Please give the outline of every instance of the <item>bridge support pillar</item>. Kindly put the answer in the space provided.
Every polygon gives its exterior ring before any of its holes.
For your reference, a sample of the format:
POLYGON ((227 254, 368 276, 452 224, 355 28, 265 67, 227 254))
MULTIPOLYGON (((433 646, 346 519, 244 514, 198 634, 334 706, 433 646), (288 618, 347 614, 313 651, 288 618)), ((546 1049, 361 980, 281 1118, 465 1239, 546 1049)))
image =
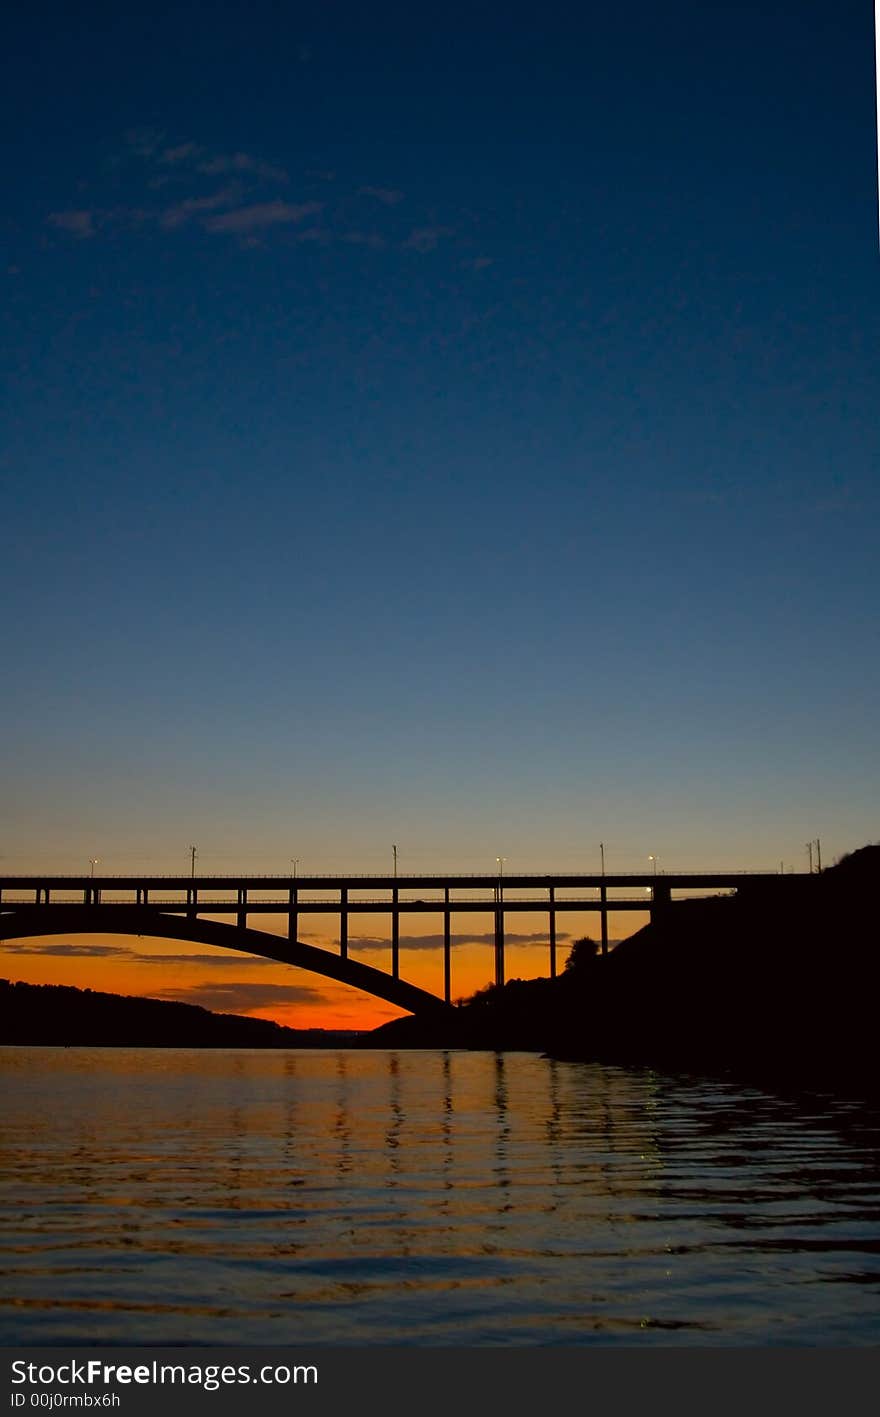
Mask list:
POLYGON ((671 888, 665 883, 655 881, 652 887, 652 896, 650 910, 651 923, 656 924, 662 922, 671 905, 671 888))
POLYGON ((343 959, 348 958, 348 890, 344 887, 340 889, 340 954, 343 959))
POLYGON ((399 893, 397 888, 392 888, 392 944, 391 948, 392 970, 392 978, 399 979, 399 912, 398 907, 399 893))
POLYGON ((290 888, 288 894, 288 902, 289 906, 288 915, 288 936, 289 940, 295 942, 298 934, 298 893, 296 888, 290 888))
POLYGON ((603 884, 600 888, 600 897, 601 907, 600 911, 601 931, 601 951, 602 955, 607 955, 608 951, 608 920, 607 897, 607 887, 603 884))
POLYGON ((445 906, 443 915, 444 927, 444 999, 447 1004, 451 1003, 451 914, 449 908, 449 901, 450 893, 447 886, 444 890, 444 902, 445 906))
POLYGON ((238 928, 242 929, 246 929, 247 915, 247 888, 239 886, 237 894, 237 900, 238 908, 236 917, 238 928))
POLYGON ((557 972, 557 940, 555 898, 555 888, 551 886, 549 890, 549 940, 550 962, 550 977, 555 979, 557 972))
POLYGON ((504 917, 503 908, 499 901, 495 913, 495 984, 502 987, 505 982, 504 947, 504 917))

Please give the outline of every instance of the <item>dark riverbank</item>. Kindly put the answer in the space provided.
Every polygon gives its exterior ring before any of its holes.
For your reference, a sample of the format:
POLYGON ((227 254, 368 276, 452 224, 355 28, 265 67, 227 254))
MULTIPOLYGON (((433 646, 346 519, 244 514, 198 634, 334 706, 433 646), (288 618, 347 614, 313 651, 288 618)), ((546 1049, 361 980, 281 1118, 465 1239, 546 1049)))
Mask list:
POLYGON ((18 1045, 144 1047, 288 1048, 349 1046, 354 1035, 318 1029, 294 1030, 270 1021, 231 1014, 217 1014, 194 1005, 118 995, 66 986, 34 985, 0 980, 0 1043, 18 1045))
POLYGON ((489 988, 458 1009, 448 1023, 407 1018, 385 1025, 369 1036, 375 1044, 541 1050, 559 1057, 695 1069, 733 1069, 742 1074, 835 1086, 841 1082, 877 1091, 877 1043, 880 847, 869 845, 822 873, 805 879, 766 878, 731 896, 673 902, 662 916, 603 957, 581 946, 565 972, 554 980, 510 981, 502 988, 489 988))

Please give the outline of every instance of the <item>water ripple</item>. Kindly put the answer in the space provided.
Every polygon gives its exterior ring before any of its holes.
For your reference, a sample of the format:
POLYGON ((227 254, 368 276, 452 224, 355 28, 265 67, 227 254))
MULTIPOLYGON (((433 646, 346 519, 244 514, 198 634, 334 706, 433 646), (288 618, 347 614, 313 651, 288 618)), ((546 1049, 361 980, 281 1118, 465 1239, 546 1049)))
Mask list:
POLYGON ((529 1054, 0 1049, 5 1086, 5 1148, 0 1160, 0 1342, 7 1344, 153 1343, 630 1344, 874 1344, 880 1277, 880 1117, 851 1099, 779 1096, 731 1082, 549 1060, 529 1054))

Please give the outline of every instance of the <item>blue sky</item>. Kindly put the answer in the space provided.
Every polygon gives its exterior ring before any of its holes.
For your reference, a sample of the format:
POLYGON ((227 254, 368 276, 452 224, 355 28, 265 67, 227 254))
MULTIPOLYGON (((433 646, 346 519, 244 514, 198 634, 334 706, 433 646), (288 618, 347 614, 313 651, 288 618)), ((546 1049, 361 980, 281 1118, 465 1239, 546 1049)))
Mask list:
POLYGON ((821 835, 827 856, 877 838, 878 462, 880 451, 880 301, 871 5, 770 4, 442 8, 294 5, 17 7, 7 37, 2 358, 6 692, 0 701, 7 804, 0 845, 7 869, 77 869, 94 854, 110 869, 186 867, 188 842, 198 841, 204 868, 384 869, 398 841, 402 868, 488 868, 500 852, 517 868, 596 863, 600 838, 634 869, 655 851, 672 866, 805 864, 804 841, 821 835))

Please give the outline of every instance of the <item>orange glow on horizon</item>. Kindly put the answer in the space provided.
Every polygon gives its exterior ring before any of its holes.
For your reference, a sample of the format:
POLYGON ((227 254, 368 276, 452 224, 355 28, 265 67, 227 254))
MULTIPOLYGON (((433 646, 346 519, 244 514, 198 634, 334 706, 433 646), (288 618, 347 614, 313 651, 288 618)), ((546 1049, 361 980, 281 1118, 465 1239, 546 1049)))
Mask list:
MULTIPOLYGON (((104 935, 85 935, 0 942, 0 975, 16 982, 65 985, 122 995, 192 1003, 219 1013, 232 1013, 270 1020, 295 1029, 369 1030, 406 1013, 401 1008, 352 987, 296 967, 235 951, 163 938, 104 935)), ((494 962, 490 915, 455 921, 452 957, 452 1000, 466 999, 492 981, 494 962)), ((420 918, 421 937, 401 930, 400 977, 441 997, 443 990, 443 952, 432 916, 420 918)), ((522 936, 506 948, 507 979, 540 977, 549 975, 549 947, 546 941, 529 939, 546 928, 546 917, 510 917, 509 936, 522 936)), ((390 973, 391 945, 375 931, 375 925, 351 916, 349 931, 351 958, 390 973)), ((598 919, 578 919, 558 938, 557 969, 562 971, 573 937, 597 933, 598 919)), ((299 938, 306 943, 338 952, 338 937, 302 927, 299 938)), ((640 927, 641 921, 629 916, 626 930, 611 931, 616 939, 640 927)))

